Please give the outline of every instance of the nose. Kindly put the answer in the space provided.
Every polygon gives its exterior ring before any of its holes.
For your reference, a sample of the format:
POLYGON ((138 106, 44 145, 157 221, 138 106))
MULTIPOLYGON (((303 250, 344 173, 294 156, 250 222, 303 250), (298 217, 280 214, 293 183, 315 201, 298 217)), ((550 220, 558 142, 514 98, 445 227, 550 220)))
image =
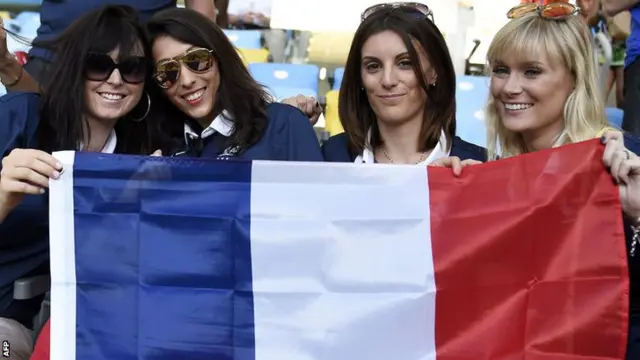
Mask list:
POLYGON ((395 66, 389 66, 385 67, 381 81, 382 86, 386 88, 391 88, 397 85, 398 83, 398 78, 395 66))
POLYGON ((106 82, 109 84, 114 85, 119 85, 123 84, 123 80, 120 72, 118 69, 114 69, 110 75, 106 82))
POLYGON ((511 96, 516 95, 522 92, 522 85, 520 76, 514 73, 510 73, 506 81, 503 88, 503 92, 507 95, 511 96))
POLYGON ((180 79, 179 80, 182 87, 188 88, 192 86, 195 82, 195 75, 185 64, 181 63, 180 79))

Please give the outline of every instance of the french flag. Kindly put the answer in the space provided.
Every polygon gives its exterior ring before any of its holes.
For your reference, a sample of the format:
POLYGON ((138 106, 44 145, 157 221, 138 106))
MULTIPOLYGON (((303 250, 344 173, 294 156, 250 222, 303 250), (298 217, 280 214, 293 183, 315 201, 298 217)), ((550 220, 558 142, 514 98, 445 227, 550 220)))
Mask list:
POLYGON ((50 183, 52 305, 51 312, 51 360, 395 360, 599 360, 624 358, 628 323, 628 272, 618 191, 601 163, 602 145, 592 141, 466 168, 462 176, 455 178, 449 169, 416 166, 303 163, 142 157, 66 152, 54 154, 66 166, 61 178, 50 183))

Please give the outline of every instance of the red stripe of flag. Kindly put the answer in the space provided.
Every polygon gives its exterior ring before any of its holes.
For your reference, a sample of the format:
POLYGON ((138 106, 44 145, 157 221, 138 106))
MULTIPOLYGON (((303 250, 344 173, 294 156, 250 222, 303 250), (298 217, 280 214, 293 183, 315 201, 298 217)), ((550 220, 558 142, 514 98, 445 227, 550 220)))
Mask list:
POLYGON ((436 285, 436 343, 438 360, 561 360, 624 359, 626 344, 628 316, 628 273, 620 204, 616 188, 601 162, 603 147, 595 140, 464 169, 462 177, 454 179, 449 169, 428 167, 431 213, 431 229, 436 285))

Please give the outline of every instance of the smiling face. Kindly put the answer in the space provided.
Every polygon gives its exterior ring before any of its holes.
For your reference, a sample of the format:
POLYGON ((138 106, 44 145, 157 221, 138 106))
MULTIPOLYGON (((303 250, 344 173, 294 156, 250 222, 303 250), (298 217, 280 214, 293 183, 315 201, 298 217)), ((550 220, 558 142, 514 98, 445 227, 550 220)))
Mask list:
MULTIPOLYGON (((413 120, 422 120, 427 97, 417 78, 406 46, 402 38, 393 31, 386 30, 368 38, 362 48, 361 74, 363 86, 370 104, 378 120, 387 123, 399 124, 413 120)), ((435 82, 435 73, 430 67, 425 52, 420 46, 416 46, 419 56, 420 64, 429 84, 435 82)))
POLYGON ((143 93, 146 70, 143 51, 141 45, 129 56, 120 57, 117 49, 107 54, 95 54, 86 59, 84 93, 87 115, 89 119, 104 122, 114 123, 120 118, 132 111, 141 98, 143 93), (114 68, 115 63, 119 65, 119 69, 114 68))
POLYGON ((190 51, 198 48, 191 44, 184 43, 168 36, 161 36, 156 39, 153 45, 153 55, 157 68, 168 61, 177 60, 179 67, 178 77, 174 82, 168 83, 164 91, 169 100, 183 112, 204 126, 208 126, 213 119, 213 112, 215 108, 218 89, 220 85, 220 76, 217 63, 213 57, 209 57, 207 62, 200 59, 185 59, 181 56, 190 51), (201 70, 196 72, 193 68, 201 70), (190 60, 196 60, 197 64, 190 60), (188 67, 185 62, 189 63, 188 67))
POLYGON ((552 137, 560 133, 563 126, 564 110, 565 104, 574 87, 574 80, 569 70, 558 62, 551 61, 542 51, 536 59, 518 59, 515 55, 505 54, 500 61, 496 61, 492 64, 491 93, 495 100, 495 106, 503 124, 509 131, 517 132, 529 137, 552 137))

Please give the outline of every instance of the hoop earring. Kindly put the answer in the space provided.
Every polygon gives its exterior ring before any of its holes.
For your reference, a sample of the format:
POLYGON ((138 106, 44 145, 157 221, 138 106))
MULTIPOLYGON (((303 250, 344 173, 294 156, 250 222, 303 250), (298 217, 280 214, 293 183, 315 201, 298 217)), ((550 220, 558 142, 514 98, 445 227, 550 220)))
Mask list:
POLYGON ((147 98, 147 109, 143 116, 139 118, 131 118, 130 120, 134 122, 140 122, 146 118, 150 111, 151 105, 151 100, 150 96, 146 91, 145 94, 147 98))

